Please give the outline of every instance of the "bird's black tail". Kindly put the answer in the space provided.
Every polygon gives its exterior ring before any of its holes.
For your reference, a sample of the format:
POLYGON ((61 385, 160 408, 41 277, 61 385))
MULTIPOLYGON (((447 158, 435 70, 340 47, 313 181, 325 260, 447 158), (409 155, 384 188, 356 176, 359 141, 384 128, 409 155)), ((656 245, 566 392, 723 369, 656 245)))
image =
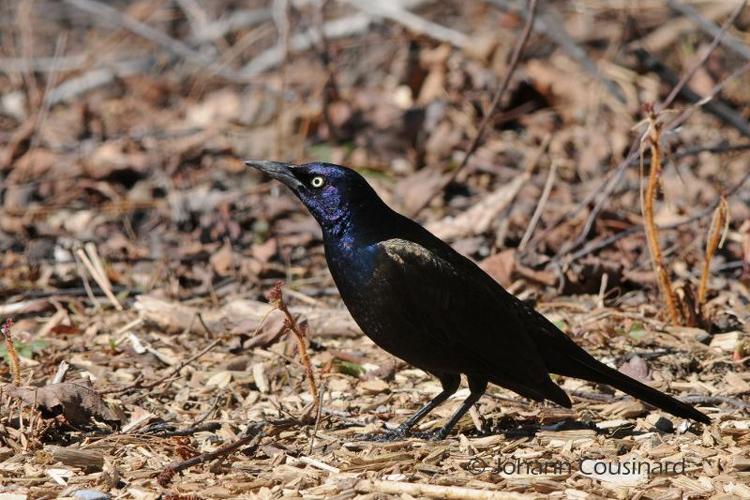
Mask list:
POLYGON ((712 421, 709 417, 692 406, 682 402, 660 391, 642 383, 600 362, 576 345, 574 351, 578 352, 570 352, 570 348, 566 349, 567 353, 558 352, 556 356, 551 356, 552 359, 547 359, 549 371, 560 375, 573 377, 609 385, 618 389, 630 395, 676 416, 690 419, 708 424, 712 421))

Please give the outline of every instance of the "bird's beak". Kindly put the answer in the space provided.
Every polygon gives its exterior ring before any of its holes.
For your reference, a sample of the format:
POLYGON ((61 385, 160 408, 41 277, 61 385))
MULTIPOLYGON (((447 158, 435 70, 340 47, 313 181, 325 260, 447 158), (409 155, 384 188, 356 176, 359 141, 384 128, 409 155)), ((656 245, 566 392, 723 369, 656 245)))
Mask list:
POLYGON ((245 162, 247 166, 255 168, 284 184, 295 191, 303 184, 293 175, 292 170, 295 166, 292 164, 272 161, 260 160, 249 160, 245 162))

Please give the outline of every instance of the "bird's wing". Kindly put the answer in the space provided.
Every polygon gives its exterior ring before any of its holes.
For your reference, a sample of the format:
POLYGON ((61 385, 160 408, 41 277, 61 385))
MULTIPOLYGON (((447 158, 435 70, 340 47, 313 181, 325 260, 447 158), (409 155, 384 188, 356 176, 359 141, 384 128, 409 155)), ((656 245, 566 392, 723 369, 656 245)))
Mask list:
POLYGON ((377 244, 376 274, 372 278, 381 283, 386 283, 394 296, 390 310, 411 327, 409 334, 419 337, 426 350, 435 348, 449 353, 456 362, 465 366, 464 374, 473 370, 494 382, 511 388, 528 397, 557 400, 551 394, 549 374, 536 346, 526 330, 526 326, 509 294, 499 293, 497 285, 477 267, 472 265, 457 266, 417 243, 401 239, 390 239, 377 244))

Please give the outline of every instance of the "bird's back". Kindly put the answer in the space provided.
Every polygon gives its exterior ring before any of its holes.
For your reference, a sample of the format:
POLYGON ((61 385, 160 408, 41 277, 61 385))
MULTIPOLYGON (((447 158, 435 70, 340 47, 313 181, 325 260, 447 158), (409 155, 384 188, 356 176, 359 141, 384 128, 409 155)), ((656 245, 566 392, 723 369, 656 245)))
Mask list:
POLYGON ((390 219, 372 228, 370 234, 363 234, 352 252, 346 255, 339 246, 327 244, 326 250, 330 268, 345 303, 364 332, 384 349, 414 365, 435 374, 450 373, 475 375, 505 386, 535 400, 548 399, 569 406, 569 399, 549 378, 547 367, 528 330, 515 299, 476 265, 416 223, 392 211, 390 219))

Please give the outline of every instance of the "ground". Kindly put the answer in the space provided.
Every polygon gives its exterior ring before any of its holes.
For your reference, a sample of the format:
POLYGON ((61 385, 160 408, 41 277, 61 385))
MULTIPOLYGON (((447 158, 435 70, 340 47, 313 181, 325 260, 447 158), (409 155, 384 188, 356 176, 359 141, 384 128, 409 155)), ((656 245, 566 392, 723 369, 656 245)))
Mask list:
POLYGON ((482 1, 297 2, 26 0, 0 5, 0 319, 7 334, 0 371, 0 498, 97 498, 375 497, 508 498, 577 497, 750 498, 750 309, 750 183, 748 178, 750 11, 733 2, 539 2, 528 41, 512 63, 529 15, 527 2, 482 1), (600 360, 700 408, 713 419, 710 425, 687 422, 651 408, 604 386, 558 377, 574 403, 572 410, 532 402, 494 385, 444 442, 429 438, 468 393, 466 387, 425 419, 411 437, 390 443, 365 439, 396 426, 441 390, 437 380, 380 350, 364 336, 345 310, 326 267, 319 228, 289 191, 243 166, 248 158, 342 163, 360 171, 390 205, 420 222, 478 263, 506 288, 535 307, 600 360), (273 292, 280 280, 282 298, 303 334, 321 404, 318 412, 297 342, 273 292), (655 154, 662 157, 660 176, 648 190, 655 154), (658 259, 643 227, 657 230, 658 259), (490 104, 506 78, 509 84, 495 109, 490 104), (677 305, 670 311, 666 290, 677 305))

